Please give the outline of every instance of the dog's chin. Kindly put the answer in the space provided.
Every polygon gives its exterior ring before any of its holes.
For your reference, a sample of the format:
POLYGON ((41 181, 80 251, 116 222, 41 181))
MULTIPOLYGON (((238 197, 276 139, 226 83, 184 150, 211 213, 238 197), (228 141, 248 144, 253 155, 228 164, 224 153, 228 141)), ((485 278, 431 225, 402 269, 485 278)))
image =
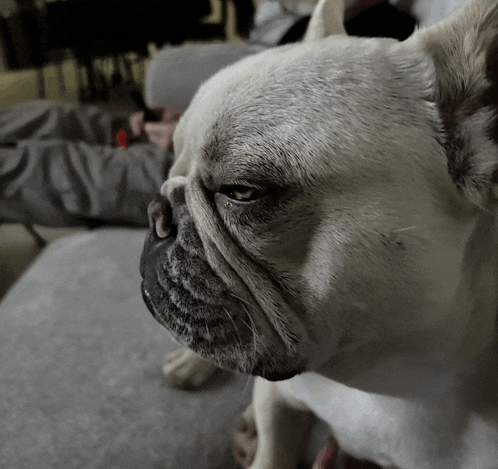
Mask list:
POLYGON ((263 346, 263 351, 255 348, 254 333, 243 318, 236 315, 221 317, 216 307, 205 305, 211 319, 203 321, 204 327, 199 324, 193 324, 184 313, 176 311, 165 292, 160 292, 157 285, 151 287, 148 282, 143 281, 141 286, 144 302, 155 319, 170 332, 177 341, 194 351, 200 356, 224 369, 237 372, 259 376, 271 381, 286 380, 306 370, 304 364, 294 358, 286 357, 278 350, 270 345, 263 346), (237 324, 239 318, 241 324, 237 324))
POLYGON ((303 369, 299 368, 286 370, 268 369, 258 370, 253 370, 252 375, 259 376, 269 381, 281 381, 285 380, 290 379, 295 376, 304 372, 304 367, 301 368, 303 369))

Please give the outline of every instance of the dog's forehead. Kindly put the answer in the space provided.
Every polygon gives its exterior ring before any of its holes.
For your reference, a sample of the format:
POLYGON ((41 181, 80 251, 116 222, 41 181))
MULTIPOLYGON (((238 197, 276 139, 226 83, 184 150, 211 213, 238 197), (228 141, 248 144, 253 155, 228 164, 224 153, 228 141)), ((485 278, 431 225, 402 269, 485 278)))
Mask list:
POLYGON ((250 56, 220 71, 203 85, 197 95, 200 100, 207 98, 220 104, 233 105, 232 100, 245 101, 253 99, 254 95, 269 91, 273 94, 285 93, 299 84, 298 80, 310 81, 320 74, 328 81, 347 76, 352 73, 360 74, 372 68, 379 70, 386 69, 381 63, 389 60, 386 54, 398 42, 390 39, 364 39, 345 36, 332 36, 323 40, 278 47, 250 56))
POLYGON ((278 48, 248 58, 220 72, 202 87, 187 112, 196 122, 187 129, 195 133, 198 147, 195 152, 201 155, 204 163, 212 171, 218 167, 226 179, 238 179, 242 171, 249 180, 253 171, 255 180, 263 173, 269 177, 305 179, 321 165, 316 163, 321 144, 326 164, 333 163, 340 166, 340 160, 330 161, 329 155, 347 155, 359 150, 358 141, 368 142, 373 135, 378 142, 381 135, 388 137, 408 127, 424 126, 433 115, 427 100, 433 71, 427 58, 419 52, 400 48, 398 43, 392 40, 364 39, 336 36, 322 41, 278 48), (313 160, 308 169, 306 163, 313 160), (354 141, 351 148, 345 148, 354 141), (218 106, 213 110, 212 103, 218 106))

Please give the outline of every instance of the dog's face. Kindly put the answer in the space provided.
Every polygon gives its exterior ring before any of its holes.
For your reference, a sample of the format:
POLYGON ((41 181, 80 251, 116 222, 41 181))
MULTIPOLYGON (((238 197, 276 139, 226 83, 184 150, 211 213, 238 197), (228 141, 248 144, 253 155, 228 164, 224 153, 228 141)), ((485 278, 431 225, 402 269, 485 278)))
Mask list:
POLYGON ((341 35, 271 50, 246 59, 222 71, 201 87, 175 132, 176 162, 158 200, 150 206, 151 224, 142 259, 144 299, 153 313, 182 343, 221 366, 263 376, 268 379, 284 379, 306 370, 334 369, 334 363, 352 355, 365 366, 379 346, 396 354, 404 347, 423 351, 437 334, 455 335, 461 323, 455 319, 454 302, 461 284, 461 265, 476 213, 490 203, 498 159, 494 153, 482 166, 450 154, 457 145, 452 139, 466 140, 466 128, 480 139, 461 151, 477 153, 484 137, 489 148, 488 129, 477 129, 481 112, 488 113, 488 102, 475 109, 465 129, 456 128, 453 110, 443 107, 442 74, 436 53, 431 53, 432 35, 420 35, 402 44, 389 40, 351 38, 341 35), (471 186, 477 172, 484 177, 471 186))

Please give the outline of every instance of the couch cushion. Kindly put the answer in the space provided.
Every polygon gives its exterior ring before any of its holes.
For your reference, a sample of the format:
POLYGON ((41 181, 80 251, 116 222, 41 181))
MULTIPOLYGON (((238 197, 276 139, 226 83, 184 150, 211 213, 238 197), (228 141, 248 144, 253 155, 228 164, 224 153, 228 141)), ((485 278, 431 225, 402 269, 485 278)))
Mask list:
MULTIPOLYGON (((10 291, 0 305, 0 454, 1 466, 18 469, 89 468, 113 469, 176 468, 230 469, 237 467, 232 455, 232 439, 242 412, 251 400, 253 378, 221 371, 201 390, 188 392, 171 388, 164 380, 161 369, 166 354, 179 347, 153 318, 143 303, 140 292, 139 258, 145 234, 143 230, 105 229, 61 238, 47 247, 33 265, 10 291)), ((313 450, 312 456, 327 436, 322 430, 313 450)))

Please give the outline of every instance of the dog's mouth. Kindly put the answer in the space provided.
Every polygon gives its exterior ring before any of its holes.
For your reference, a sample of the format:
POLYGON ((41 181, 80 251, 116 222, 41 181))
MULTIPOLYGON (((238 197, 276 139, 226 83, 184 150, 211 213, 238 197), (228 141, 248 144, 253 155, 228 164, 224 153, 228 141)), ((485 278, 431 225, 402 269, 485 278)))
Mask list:
MULTIPOLYGON (((219 278, 214 275, 206 261, 193 250, 188 251, 181 244, 178 238, 158 241, 149 239, 142 255, 142 292, 145 303, 155 318, 170 331, 178 341, 209 359, 216 361, 219 365, 232 368, 236 367, 241 356, 254 356, 256 352, 252 348, 253 334, 247 314, 239 307, 219 278)), ((243 368, 250 368, 253 363, 244 363, 243 368)))
POLYGON ((146 239, 141 261, 142 293, 145 304, 158 322, 168 329, 177 340, 203 357, 223 368, 261 376, 271 380, 280 380, 289 378, 302 371, 304 367, 295 365, 295 361, 286 357, 276 358, 283 354, 278 347, 263 343, 264 337, 250 310, 255 308, 232 293, 219 276, 212 269, 206 260, 200 239, 188 218, 184 217, 178 224, 175 236, 160 239, 152 228, 146 239))

